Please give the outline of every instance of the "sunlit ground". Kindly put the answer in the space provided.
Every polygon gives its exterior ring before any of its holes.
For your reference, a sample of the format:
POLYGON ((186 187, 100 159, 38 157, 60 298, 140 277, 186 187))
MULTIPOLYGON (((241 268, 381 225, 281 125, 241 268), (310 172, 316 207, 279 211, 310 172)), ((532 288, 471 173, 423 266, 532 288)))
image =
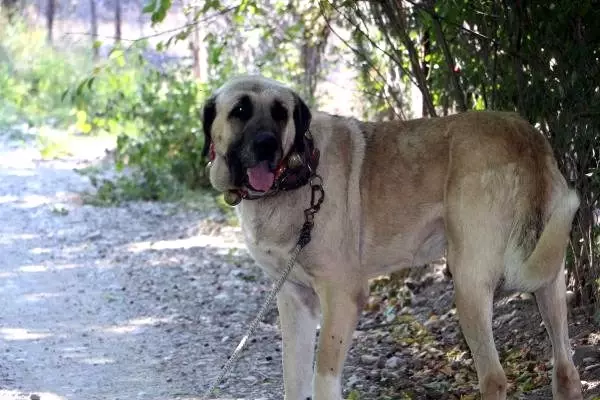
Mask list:
MULTIPOLYGON (((0 389, 0 399, 5 400, 15 400, 32 399, 36 398, 34 395, 32 398, 32 393, 27 392, 23 392, 16 390, 6 390, 0 389)), ((46 392, 35 392, 35 395, 38 395, 40 400, 67 400, 67 398, 54 393, 46 392)))

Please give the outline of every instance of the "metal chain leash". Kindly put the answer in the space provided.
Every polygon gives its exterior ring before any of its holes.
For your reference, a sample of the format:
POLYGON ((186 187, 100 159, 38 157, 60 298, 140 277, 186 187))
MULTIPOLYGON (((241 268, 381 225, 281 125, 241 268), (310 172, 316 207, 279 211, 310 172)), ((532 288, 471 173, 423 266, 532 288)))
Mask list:
POLYGON ((295 262, 300 252, 311 240, 311 232, 314 225, 314 216, 319 210, 324 199, 324 191, 322 185, 322 178, 318 175, 314 174, 310 179, 311 193, 311 202, 310 207, 304 210, 305 221, 302 227, 297 243, 292 252, 290 258, 286 267, 281 275, 273 285, 268 295, 264 301, 258 313, 246 330, 244 335, 232 354, 222 368, 220 373, 203 395, 202 400, 209 400, 211 395, 217 387, 230 372, 245 346, 249 338, 254 332, 268 311, 271 304, 287 279, 295 264, 295 262))

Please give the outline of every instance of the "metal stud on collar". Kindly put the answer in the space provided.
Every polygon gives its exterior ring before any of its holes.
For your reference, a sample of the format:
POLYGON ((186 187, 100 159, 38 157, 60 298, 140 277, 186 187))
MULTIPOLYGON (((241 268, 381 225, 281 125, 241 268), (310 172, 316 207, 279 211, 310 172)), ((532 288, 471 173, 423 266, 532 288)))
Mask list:
POLYGON ((293 153, 288 157, 287 164, 288 168, 292 169, 296 169, 302 166, 303 166, 304 162, 301 155, 297 153, 293 153))

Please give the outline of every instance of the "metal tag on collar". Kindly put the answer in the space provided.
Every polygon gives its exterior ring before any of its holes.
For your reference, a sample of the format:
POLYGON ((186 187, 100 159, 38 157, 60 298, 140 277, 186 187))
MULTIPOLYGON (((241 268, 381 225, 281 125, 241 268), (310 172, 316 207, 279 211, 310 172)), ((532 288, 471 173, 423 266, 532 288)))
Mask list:
POLYGON ((242 193, 238 190, 229 190, 224 193, 224 200, 227 204, 231 206, 235 206, 239 204, 242 201, 243 197, 243 193, 242 193))

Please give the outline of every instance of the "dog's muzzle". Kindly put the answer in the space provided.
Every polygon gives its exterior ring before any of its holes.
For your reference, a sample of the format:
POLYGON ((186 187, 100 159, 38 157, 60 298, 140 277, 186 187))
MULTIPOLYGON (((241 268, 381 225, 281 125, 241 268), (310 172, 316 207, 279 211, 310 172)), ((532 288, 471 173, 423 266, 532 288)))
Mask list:
POLYGON ((255 158, 258 163, 265 161, 270 163, 274 163, 279 146, 278 142, 274 134, 262 132, 257 134, 254 138, 252 142, 252 148, 255 158))
POLYGON ((242 178, 246 186, 251 189, 260 192, 266 192, 271 189, 275 180, 275 172, 279 158, 279 143, 275 135, 270 132, 258 132, 252 136, 251 140, 247 141, 240 155, 241 164, 243 168, 242 172, 245 176, 242 178))

